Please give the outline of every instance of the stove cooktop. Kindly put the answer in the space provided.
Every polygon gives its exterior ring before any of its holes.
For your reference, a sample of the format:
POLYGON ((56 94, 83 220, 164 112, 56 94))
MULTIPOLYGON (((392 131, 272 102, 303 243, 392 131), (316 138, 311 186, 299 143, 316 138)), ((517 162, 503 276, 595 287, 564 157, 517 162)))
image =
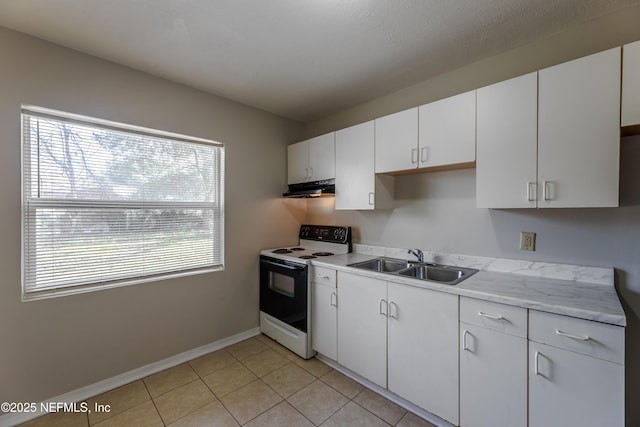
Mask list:
POLYGON ((296 246, 275 248, 261 251, 261 255, 294 262, 305 263, 312 259, 340 254, 351 253, 351 227, 302 225, 299 234, 299 242, 296 246))

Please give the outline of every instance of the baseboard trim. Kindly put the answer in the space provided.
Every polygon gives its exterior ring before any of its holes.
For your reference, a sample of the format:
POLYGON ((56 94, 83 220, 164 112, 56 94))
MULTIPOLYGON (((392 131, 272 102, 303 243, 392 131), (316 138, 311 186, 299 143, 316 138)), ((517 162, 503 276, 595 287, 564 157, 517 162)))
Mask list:
POLYGON ((454 425, 441 418, 406 400, 393 393, 387 389, 380 386, 372 382, 332 360, 319 353, 316 356, 317 359, 331 367, 335 370, 341 373, 359 383, 365 387, 383 396, 394 403, 421 418, 429 422, 438 427, 455 427, 454 425))
MULTIPOLYGON (((98 382, 49 399, 43 402, 80 402, 97 395, 164 370, 209 353, 215 351, 260 334, 260 329, 257 327, 240 333, 170 357, 132 370, 98 382)), ((33 412, 29 413, 11 413, 0 416, 0 427, 11 427, 38 417, 44 415, 46 412, 33 412)))

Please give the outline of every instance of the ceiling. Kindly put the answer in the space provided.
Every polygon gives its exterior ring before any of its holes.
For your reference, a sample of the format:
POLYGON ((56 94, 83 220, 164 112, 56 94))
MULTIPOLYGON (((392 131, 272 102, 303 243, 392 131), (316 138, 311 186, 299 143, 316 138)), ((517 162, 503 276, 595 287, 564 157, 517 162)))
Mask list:
POLYGON ((208 0, 0 0, 0 25, 214 94, 302 122, 310 122, 486 57, 503 52, 585 21, 637 4, 637 0, 208 0))

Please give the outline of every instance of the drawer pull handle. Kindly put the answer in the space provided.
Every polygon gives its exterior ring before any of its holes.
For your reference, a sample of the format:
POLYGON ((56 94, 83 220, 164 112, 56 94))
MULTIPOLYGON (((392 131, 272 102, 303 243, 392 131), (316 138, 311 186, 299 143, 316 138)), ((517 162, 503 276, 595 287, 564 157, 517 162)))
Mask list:
POLYGON ((494 320, 505 320, 505 318, 501 315, 495 316, 497 315, 488 314, 480 311, 478 314, 479 316, 488 318, 494 320))
POLYGON ((330 277, 326 275, 316 274, 316 277, 323 279, 325 279, 329 280, 330 278, 330 277))
POLYGON ((588 341, 592 339, 588 336, 580 336, 567 333, 564 332, 557 329, 555 331, 557 335, 558 335, 581 341, 588 341))

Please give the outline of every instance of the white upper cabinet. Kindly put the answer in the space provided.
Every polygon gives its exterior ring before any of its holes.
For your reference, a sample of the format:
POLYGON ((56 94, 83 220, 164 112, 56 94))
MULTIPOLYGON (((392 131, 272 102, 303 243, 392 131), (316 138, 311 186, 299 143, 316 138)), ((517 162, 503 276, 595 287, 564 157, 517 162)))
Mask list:
POLYGON ((640 41, 625 45, 623 49, 622 95, 622 115, 621 126, 640 125, 640 41))
POLYGON ((538 154, 538 207, 618 207, 619 181, 621 48, 615 48, 539 71, 538 154))
POLYGON ((477 149, 476 172, 476 206, 480 208, 519 208, 536 207, 537 155, 537 72, 529 74, 492 85, 477 90, 477 149))
POLYGON ((374 121, 369 121, 336 132, 335 146, 336 150, 336 182, 335 209, 370 210, 380 208, 385 209, 393 206, 393 177, 385 176, 376 176, 374 169, 374 142, 375 134, 374 121))
POLYGON ((476 94, 475 90, 380 118, 375 120, 375 173, 386 173, 406 171, 413 169, 449 166, 475 162, 476 110, 476 94))
POLYGON ((288 146, 288 184, 292 184, 329 179, 335 178, 335 151, 334 144, 335 132, 316 137, 294 144, 288 146))
POLYGON ((475 162, 476 156, 476 90, 468 92, 427 104, 419 107, 419 128, 418 167, 422 168, 475 162))
POLYGON ((375 173, 382 173, 413 169, 418 167, 419 163, 418 140, 418 107, 392 114, 375 120, 375 173))
POLYGON ((483 88, 478 90, 478 113, 476 183, 477 206, 487 208, 520 208, 611 207, 618 206, 620 123, 620 47, 545 69, 533 73, 483 88))
POLYGON ((287 153, 288 171, 287 178, 288 184, 294 184, 308 181, 309 171, 309 144, 307 140, 287 146, 287 153))

